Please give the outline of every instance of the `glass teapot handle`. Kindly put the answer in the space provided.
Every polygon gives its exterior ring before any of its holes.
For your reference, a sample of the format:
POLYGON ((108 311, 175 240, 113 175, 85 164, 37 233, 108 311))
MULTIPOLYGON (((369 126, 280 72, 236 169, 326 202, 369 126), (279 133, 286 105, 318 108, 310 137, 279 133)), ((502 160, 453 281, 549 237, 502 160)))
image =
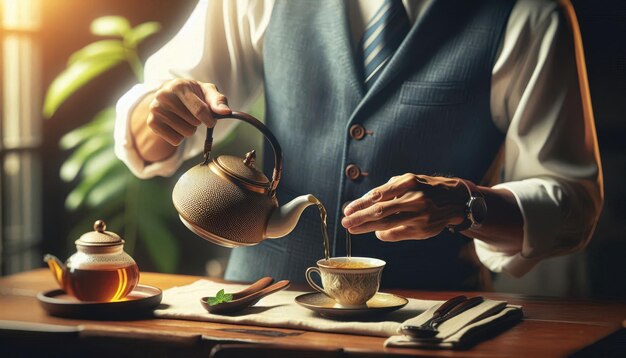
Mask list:
MULTIPOLYGON (((282 172, 282 150, 276 138, 264 124, 252 116, 244 112, 232 111, 231 115, 219 115, 214 113, 213 116, 216 120, 228 118, 234 118, 250 124, 257 128, 265 137, 269 141, 274 153, 274 159, 275 163, 269 190, 269 195, 274 197, 282 172)), ((207 127, 207 132, 204 147, 204 160, 203 165, 208 165, 210 158, 210 153, 212 148, 213 136, 213 127, 207 127)))

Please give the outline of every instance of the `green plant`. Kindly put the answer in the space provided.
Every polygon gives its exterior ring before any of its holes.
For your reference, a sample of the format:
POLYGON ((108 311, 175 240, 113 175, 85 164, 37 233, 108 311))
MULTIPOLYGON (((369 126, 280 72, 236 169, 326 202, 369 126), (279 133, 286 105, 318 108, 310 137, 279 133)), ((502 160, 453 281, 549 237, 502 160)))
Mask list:
MULTIPOLYGON (((167 224, 170 219, 178 217, 170 202, 170 191, 163 179, 142 180, 136 179, 115 156, 113 135, 115 112, 113 106, 102 110, 89 122, 63 136, 60 142, 61 149, 74 151, 61 166, 60 175, 65 182, 78 182, 67 197, 65 203, 66 209, 71 212, 80 212, 82 218, 69 235, 73 240, 90 227, 95 219, 101 218, 106 220, 109 228, 123 233, 126 251, 132 253, 138 240, 142 242, 158 271, 173 272, 177 266, 179 255, 179 248, 167 224)), ((69 97, 86 84, 116 66, 125 63, 129 65, 138 81, 143 81, 143 66, 138 55, 137 47, 146 38, 159 31, 160 25, 155 22, 147 22, 132 28, 127 19, 117 16, 107 16, 95 19, 91 25, 91 34, 103 38, 90 44, 72 54, 65 70, 53 80, 46 95, 43 111, 45 117, 50 118, 69 97)))

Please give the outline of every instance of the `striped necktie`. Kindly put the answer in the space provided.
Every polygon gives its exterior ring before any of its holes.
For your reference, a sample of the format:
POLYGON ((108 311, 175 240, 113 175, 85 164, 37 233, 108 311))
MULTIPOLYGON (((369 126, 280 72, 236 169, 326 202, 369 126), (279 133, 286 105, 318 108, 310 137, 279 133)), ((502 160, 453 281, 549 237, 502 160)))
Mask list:
POLYGON ((387 63, 410 30, 410 22, 405 8, 401 0, 384 0, 384 2, 368 23, 365 31, 359 45, 359 51, 363 62, 363 70, 364 78, 367 89, 371 88, 387 63))

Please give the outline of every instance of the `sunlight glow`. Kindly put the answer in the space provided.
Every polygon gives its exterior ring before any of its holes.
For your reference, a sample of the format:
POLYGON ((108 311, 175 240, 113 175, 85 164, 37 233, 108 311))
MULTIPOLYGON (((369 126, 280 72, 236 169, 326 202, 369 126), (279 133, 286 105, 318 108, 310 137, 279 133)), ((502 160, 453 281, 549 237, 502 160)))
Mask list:
POLYGON ((2 0, 1 4, 2 6, 2 27, 7 30, 38 30, 41 22, 40 19, 41 14, 40 11, 40 0, 2 0))
POLYGON ((3 96, 2 100, 3 130, 3 146, 7 148, 32 147, 39 145, 41 140, 40 125, 40 111, 41 105, 39 97, 41 72, 40 47, 37 40, 31 35, 31 31, 38 29, 40 25, 40 0, 0 0, 2 5, 2 27, 5 32, 2 41, 2 51, 3 96))
POLYGON ((41 56, 40 41, 37 36, 41 26, 41 0, 0 0, 0 95, 0 151, 13 150, 0 156, 0 167, 3 171, 1 179, 0 209, 3 217, 0 227, 3 233, 0 238, 0 246, 12 248, 12 253, 0 257, 0 273, 13 273, 38 267, 41 255, 38 248, 42 235, 41 215, 42 199, 42 181, 40 156, 35 150, 40 147, 42 135, 41 106, 41 56))

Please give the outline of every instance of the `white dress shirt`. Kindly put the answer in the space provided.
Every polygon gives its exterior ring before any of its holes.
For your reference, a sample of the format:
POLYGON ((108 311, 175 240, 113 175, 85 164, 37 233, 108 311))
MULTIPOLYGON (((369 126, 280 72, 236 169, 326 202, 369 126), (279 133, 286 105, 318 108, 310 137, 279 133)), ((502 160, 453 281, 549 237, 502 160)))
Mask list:
MULTIPOLYGON (((583 109, 586 86, 580 85, 574 50, 577 45, 573 39, 572 29, 556 3, 548 0, 519 0, 512 10, 492 72, 491 111, 494 123, 506 135, 502 165, 501 183, 493 187, 510 190, 517 199, 524 221, 523 249, 518 253, 503 252, 497 247, 475 239, 476 252, 482 263, 494 272, 505 271, 517 277, 527 273, 540 259, 572 252, 585 246, 592 234, 602 206, 603 194, 599 157, 592 115, 583 109)), ((173 175, 182 162, 202 152, 205 132, 200 130, 181 144, 175 155, 161 162, 145 163, 134 148, 128 122, 135 105, 147 94, 153 91, 164 81, 179 77, 214 83, 227 97, 231 108, 245 110, 261 94, 263 81, 262 52, 264 35, 272 12, 273 0, 200 0, 190 17, 175 37, 148 59, 145 69, 145 82, 136 85, 118 101, 115 133, 116 153, 135 175, 142 178, 173 175)), ((357 44, 368 20, 383 1, 357 0, 349 3, 348 9, 353 43, 357 44)), ((431 0, 403 0, 411 21, 415 22, 429 5, 431 0)), ((214 141, 219 143, 234 127, 234 122, 226 120, 215 126, 214 141)))

